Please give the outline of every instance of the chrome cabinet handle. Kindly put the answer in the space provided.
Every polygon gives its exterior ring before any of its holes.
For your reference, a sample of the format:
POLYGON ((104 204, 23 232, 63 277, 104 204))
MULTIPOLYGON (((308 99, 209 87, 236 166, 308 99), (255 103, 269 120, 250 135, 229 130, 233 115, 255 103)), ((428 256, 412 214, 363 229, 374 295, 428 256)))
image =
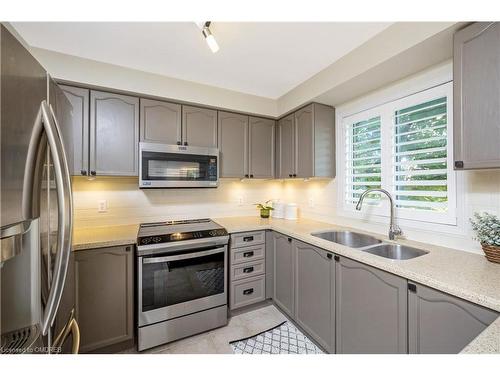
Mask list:
POLYGON ((57 246, 53 276, 51 282, 49 294, 41 322, 42 335, 46 335, 55 318, 63 291, 71 249, 72 225, 72 206, 71 183, 68 165, 57 120, 51 107, 43 100, 41 104, 30 142, 30 146, 35 145, 33 149, 36 154, 35 162, 29 166, 32 170, 24 173, 30 175, 29 181, 31 185, 27 188, 26 197, 23 191, 23 198, 26 205, 23 209, 39 214, 39 197, 41 186, 41 171, 43 167, 42 151, 46 148, 44 144, 45 138, 50 148, 52 157, 54 161, 53 165, 57 192, 58 213, 57 228, 57 246))

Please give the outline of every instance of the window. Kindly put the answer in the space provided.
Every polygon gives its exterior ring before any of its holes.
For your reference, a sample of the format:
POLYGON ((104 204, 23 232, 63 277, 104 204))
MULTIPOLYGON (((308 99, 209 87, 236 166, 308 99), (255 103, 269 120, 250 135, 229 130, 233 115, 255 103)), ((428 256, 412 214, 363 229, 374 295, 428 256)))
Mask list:
MULTIPOLYGON (((446 224, 456 224, 455 178, 451 160, 452 150, 451 134, 452 130, 452 84, 448 83, 344 118, 341 123, 344 131, 344 160, 345 166, 342 177, 343 205, 344 210, 355 214, 355 205, 363 191, 369 188, 384 188, 394 196, 398 218, 446 224)), ((379 194, 369 194, 364 203, 370 204, 370 213, 386 217, 389 211, 386 200, 379 194)))

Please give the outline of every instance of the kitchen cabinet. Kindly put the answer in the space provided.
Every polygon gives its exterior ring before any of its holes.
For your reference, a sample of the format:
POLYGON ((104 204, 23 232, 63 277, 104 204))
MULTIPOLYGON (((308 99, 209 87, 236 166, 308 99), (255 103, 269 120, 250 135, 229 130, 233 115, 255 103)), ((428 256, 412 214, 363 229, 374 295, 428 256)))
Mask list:
POLYGON ((335 165, 334 108, 316 103, 312 103, 281 119, 278 124, 277 159, 278 175, 283 178, 335 177, 335 165))
POLYGON ((139 98, 100 91, 91 91, 90 98, 90 175, 99 175, 138 176, 139 113, 139 98))
POLYGON ((184 145, 217 148, 217 111, 205 108, 182 105, 182 141, 184 145))
POLYGON ((218 128, 218 146, 220 151, 221 159, 220 177, 247 178, 274 178, 275 132, 275 121, 270 119, 261 118, 219 111, 218 128))
POLYGON ((328 353, 335 353, 335 340, 334 331, 335 319, 334 315, 335 303, 335 280, 334 276, 335 266, 332 253, 308 244, 293 240, 296 259, 295 266, 295 314, 294 319, 305 331, 308 335, 318 342, 328 353))
POLYGON ((294 255, 292 240, 293 239, 278 233, 274 233, 273 243, 274 253, 274 302, 287 314, 291 317, 294 317, 294 302, 295 294, 294 271, 294 255))
POLYGON ((72 153, 73 157, 73 166, 70 167, 72 175, 77 175, 86 176, 90 173, 89 166, 89 101, 90 91, 87 89, 76 87, 61 85, 61 88, 72 106, 72 115, 70 124, 72 136, 72 148, 66 148, 66 153, 72 153))
POLYGON ((146 142, 155 142, 169 144, 178 144, 182 141, 181 114, 181 105, 179 104, 162 101, 140 98, 140 140, 146 142))
POLYGON ((336 307, 336 352, 342 354, 355 353, 366 354, 407 353, 407 280, 394 275, 343 257, 336 257, 335 283, 336 307))
POLYGON ((76 317, 81 331, 81 352, 89 352, 94 351, 110 352, 112 347, 117 348, 131 346, 134 339, 134 321, 133 310, 134 302, 133 245, 98 249, 82 250, 75 252, 75 283, 76 317))
POLYGON ((408 317, 409 353, 414 354, 447 354, 458 353, 474 339, 481 332, 498 317, 498 313, 472 303, 419 284, 408 282, 408 304, 409 308, 408 317))
POLYGON ((219 111, 218 116, 218 146, 220 153, 220 166, 219 173, 220 177, 230 177, 243 178, 245 175, 248 176, 248 125, 249 121, 248 116, 227 112, 219 111))
POLYGON ((469 169, 500 168, 500 162, 500 112, 500 22, 478 22, 458 31, 454 36, 453 77, 454 97, 453 135, 454 141, 454 163, 455 169, 469 169))
POLYGON ((274 178, 274 167, 275 161, 274 157, 275 153, 275 122, 274 120, 255 117, 249 117, 249 158, 249 172, 250 178, 274 178))

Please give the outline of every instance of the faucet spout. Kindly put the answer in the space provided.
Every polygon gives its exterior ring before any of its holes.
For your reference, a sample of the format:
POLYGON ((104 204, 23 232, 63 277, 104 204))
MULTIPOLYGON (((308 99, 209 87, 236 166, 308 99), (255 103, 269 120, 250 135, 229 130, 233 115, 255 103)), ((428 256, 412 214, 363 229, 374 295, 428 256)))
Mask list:
POLYGON ((373 189, 368 189, 363 192, 360 197, 356 205, 356 210, 360 211, 362 207, 363 199, 369 194, 375 192, 380 192, 384 194, 388 197, 390 204, 390 226, 388 235, 390 240, 394 240, 396 236, 402 235, 402 231, 399 226, 395 222, 395 210, 394 201, 391 194, 387 190, 379 188, 371 188, 373 189))

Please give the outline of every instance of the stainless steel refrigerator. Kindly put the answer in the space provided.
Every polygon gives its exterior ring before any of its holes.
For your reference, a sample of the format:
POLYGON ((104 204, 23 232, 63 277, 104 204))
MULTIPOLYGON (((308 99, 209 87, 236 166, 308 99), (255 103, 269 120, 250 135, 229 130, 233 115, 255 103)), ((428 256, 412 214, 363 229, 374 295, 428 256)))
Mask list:
POLYGON ((70 120, 71 106, 62 91, 25 47, 10 26, 2 24, 0 28, 0 62, 1 66, 0 91, 0 136, 1 140, 0 221, 0 333, 1 337, 0 352, 5 353, 54 353, 59 352, 66 337, 73 337, 72 351, 78 351, 79 337, 78 326, 72 312, 72 306, 63 313, 61 307, 62 296, 68 287, 67 276, 71 253, 72 221, 72 206, 71 181, 68 166, 73 164, 67 159, 71 154, 70 120))

